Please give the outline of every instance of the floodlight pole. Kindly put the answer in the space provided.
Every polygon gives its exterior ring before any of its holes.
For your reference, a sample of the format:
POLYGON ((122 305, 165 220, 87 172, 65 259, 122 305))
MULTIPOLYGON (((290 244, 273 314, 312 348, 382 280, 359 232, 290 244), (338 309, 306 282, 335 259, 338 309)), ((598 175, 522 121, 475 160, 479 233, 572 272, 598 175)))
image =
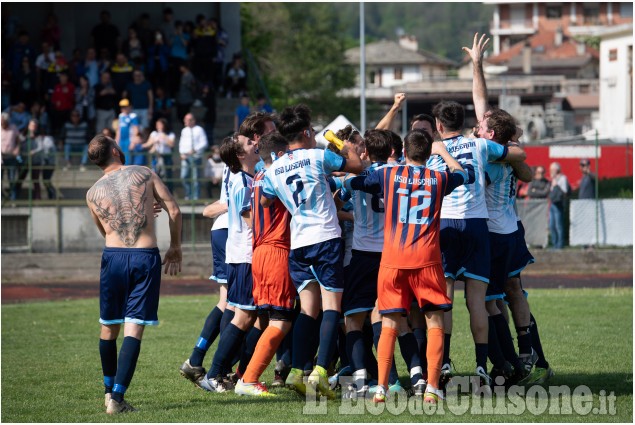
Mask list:
POLYGON ((360 18, 360 122, 360 129, 363 135, 365 131, 366 121, 366 95, 365 90, 366 86, 365 73, 365 45, 364 2, 360 2, 360 7, 359 12, 360 18))

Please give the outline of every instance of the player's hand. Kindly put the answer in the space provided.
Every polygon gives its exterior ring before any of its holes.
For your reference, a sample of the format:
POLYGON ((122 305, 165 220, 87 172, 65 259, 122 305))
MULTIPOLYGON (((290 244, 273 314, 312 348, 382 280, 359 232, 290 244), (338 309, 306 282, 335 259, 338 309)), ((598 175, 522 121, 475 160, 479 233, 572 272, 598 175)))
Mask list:
POLYGON ((163 209, 161 203, 155 201, 153 205, 153 209, 154 217, 156 218, 161 213, 163 209))
POLYGON ((431 155, 442 155, 443 153, 447 153, 447 150, 443 142, 439 141, 435 141, 432 145, 431 151, 431 155))
POLYGON ((473 63, 478 64, 482 62, 483 55, 485 51, 490 40, 489 38, 485 39, 486 35, 484 34, 478 39, 478 33, 475 33, 473 41, 473 45, 471 49, 467 47, 462 47, 462 50, 467 53, 470 57, 473 63))
POLYGON ((182 256, 181 247, 170 247, 166 253, 163 260, 162 265, 165 265, 164 274, 169 274, 173 276, 181 272, 182 256))
POLYGON ((406 98, 406 94, 401 92, 400 93, 396 93, 394 97, 394 101, 393 108, 399 109, 406 98))

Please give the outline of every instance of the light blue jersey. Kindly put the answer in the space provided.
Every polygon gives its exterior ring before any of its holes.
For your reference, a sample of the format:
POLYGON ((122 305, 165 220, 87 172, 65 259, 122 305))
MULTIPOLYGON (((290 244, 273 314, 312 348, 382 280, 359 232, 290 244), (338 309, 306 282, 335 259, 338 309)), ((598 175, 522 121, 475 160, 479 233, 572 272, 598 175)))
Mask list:
MULTIPOLYGON (((220 196, 219 201, 226 204, 227 202, 227 196, 229 185, 229 179, 231 174, 229 169, 226 164, 223 169, 222 176, 220 196)), ((211 230, 215 230, 228 228, 228 217, 227 213, 223 213, 215 219, 211 230)))
POLYGON ((228 195, 228 236, 226 246, 226 263, 231 264, 252 263, 252 230, 243 219, 242 214, 247 211, 251 211, 251 199, 253 176, 243 171, 236 173, 230 173, 228 195))
POLYGON ((516 197, 517 181, 513 169, 509 164, 499 163, 488 163, 486 167, 486 201, 489 217, 487 224, 490 232, 501 234, 509 234, 514 232, 518 229, 516 213, 514 207, 516 197))
POLYGON ((345 165, 345 159, 330 151, 318 149, 295 149, 288 152, 276 160, 266 172, 263 188, 263 194, 268 198, 278 197, 292 215, 291 226, 291 249, 312 245, 329 240, 341 237, 341 232, 337 218, 337 211, 326 176, 332 172, 342 170, 345 165))
MULTIPOLYGON (((457 160, 468 174, 468 184, 459 186, 449 195, 444 198, 441 213, 441 219, 447 219, 489 218, 485 198, 485 167, 487 163, 503 159, 507 156, 507 148, 495 142, 480 138, 471 139, 459 136, 443 140, 448 152, 457 160)), ((447 171, 447 166, 441 156, 433 155, 427 162, 426 167, 436 171, 447 171)))
MULTIPOLYGON (((353 204, 354 221, 353 242, 352 248, 356 250, 371 252, 382 252, 383 248, 384 232, 384 203, 382 194, 370 194, 360 191, 352 190, 350 186, 350 179, 345 181, 343 193, 343 199, 350 197, 353 204)), ((366 176, 378 169, 391 166, 381 162, 374 162, 360 174, 366 176)))

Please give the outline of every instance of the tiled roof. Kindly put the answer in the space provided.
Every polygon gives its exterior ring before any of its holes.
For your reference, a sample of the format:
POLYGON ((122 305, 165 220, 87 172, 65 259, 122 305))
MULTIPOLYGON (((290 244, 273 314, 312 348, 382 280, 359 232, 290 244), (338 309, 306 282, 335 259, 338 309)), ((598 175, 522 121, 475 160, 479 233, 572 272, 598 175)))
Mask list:
MULTIPOLYGON (((422 64, 452 66, 458 65, 454 61, 420 49, 416 52, 405 48, 393 41, 384 40, 366 44, 366 64, 371 65, 394 65, 398 64, 405 65, 417 65, 422 64)), ((357 47, 346 50, 345 55, 348 63, 358 63, 360 58, 360 48, 357 47)))

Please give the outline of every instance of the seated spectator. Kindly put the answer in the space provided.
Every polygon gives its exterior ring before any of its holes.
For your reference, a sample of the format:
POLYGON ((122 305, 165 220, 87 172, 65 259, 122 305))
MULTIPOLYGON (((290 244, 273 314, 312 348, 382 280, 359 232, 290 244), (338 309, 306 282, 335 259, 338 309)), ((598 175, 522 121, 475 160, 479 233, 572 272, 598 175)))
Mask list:
POLYGON ((225 83, 227 87, 227 98, 234 97, 239 97, 243 95, 246 89, 247 78, 246 77, 246 72, 240 55, 234 55, 232 63, 226 74, 225 83))
POLYGON ((249 104, 249 98, 246 94, 241 97, 241 103, 237 108, 235 112, 234 121, 234 131, 237 132, 245 118, 250 114, 251 110, 249 104))
POLYGON ((163 87, 159 85, 156 89, 154 100, 154 106, 153 123, 155 123, 158 119, 163 118, 170 121, 172 116, 173 100, 167 97, 167 95, 163 87))
POLYGON ((40 103, 39 101, 35 101, 32 105, 30 109, 31 119, 36 119, 38 122, 38 129, 41 133, 45 134, 49 134, 50 130, 49 129, 49 120, 48 115, 45 104, 40 103))
POLYGON ((148 77, 154 86, 166 86, 167 82, 168 64, 168 59, 170 51, 170 48, 165 44, 163 36, 161 32, 157 30, 155 33, 154 43, 148 47, 148 64, 147 69, 148 73, 148 77))
POLYGON ((137 31, 134 27, 128 27, 128 38, 123 42, 122 47, 122 52, 133 64, 135 69, 143 69, 145 61, 145 53, 143 44, 141 40, 138 36, 137 31))
MULTIPOLYGON (((56 191, 52 184, 51 179, 54 170, 56 149, 54 139, 41 130, 36 119, 30 119, 26 134, 26 140, 22 145, 27 148, 24 153, 24 158, 31 157, 31 174, 30 179, 33 186, 33 199, 37 200, 41 199, 41 194, 40 177, 42 177, 43 183, 47 191, 48 199, 56 199, 56 191)), ((29 169, 25 169, 20 179, 23 181, 29 169)))
POLYGON ((75 91, 75 109, 81 114, 81 119, 89 124, 89 130, 92 134, 94 132, 95 112, 95 94, 94 90, 90 85, 87 77, 82 75, 79 79, 79 85, 75 91))
POLYGON ((133 68, 128 61, 125 55, 121 53, 117 54, 115 64, 110 68, 112 82, 115 90, 119 99, 122 97, 122 94, 126 87, 132 80, 133 68))
POLYGON ((100 65, 96 57, 96 53, 95 49, 91 47, 86 50, 86 56, 83 67, 84 69, 84 74, 87 78, 89 82, 90 87, 93 87, 99 83, 100 69, 100 65))
POLYGON ((44 42, 42 45, 42 52, 37 57, 35 62, 37 79, 38 92, 41 97, 45 94, 45 88, 49 86, 48 82, 46 80, 48 77, 48 71, 49 67, 55 60, 55 55, 54 51, 48 43, 44 42))
POLYGON ((534 173, 534 176, 528 187, 527 194, 528 198, 535 199, 542 199, 547 198, 550 191, 550 182, 546 179, 545 174, 545 169, 541 166, 537 166, 534 173))
POLYGON ((80 165, 80 171, 85 171, 85 167, 88 159, 87 154, 89 138, 88 125, 85 121, 81 121, 81 116, 79 112, 74 109, 70 116, 70 121, 66 123, 63 128, 62 138, 64 146, 64 154, 66 165, 63 167, 66 172, 72 164, 71 157, 72 154, 82 153, 80 165))
POLYGON ((146 146, 152 155, 152 168, 163 181, 171 192, 173 191, 173 159, 172 154, 175 143, 175 134, 169 130, 168 120, 164 118, 159 118, 156 122, 155 129, 149 136, 146 146))
POLYGON ((69 81, 68 76, 64 71, 59 76, 59 82, 55 87, 51 99, 51 109, 50 109, 52 124, 52 132, 54 136, 58 134, 60 130, 70 118, 70 114, 75 105, 75 86, 69 81))
POLYGON ((139 125, 144 129, 148 129, 153 113, 154 101, 153 96, 152 85, 146 80, 142 71, 137 69, 133 73, 133 81, 127 84, 122 97, 129 99, 134 108, 133 111, 137 116, 139 121, 139 125))
POLYGON ((95 102, 96 124, 96 130, 101 131, 105 128, 112 129, 112 123, 115 118, 115 109, 117 105, 117 101, 118 97, 111 80, 111 76, 109 72, 104 72, 100 78, 100 83, 95 86, 95 102))
POLYGON ((19 102, 19 103, 9 108, 5 112, 9 113, 9 122, 14 125, 22 132, 26 130, 28 124, 31 117, 30 113, 26 108, 25 102, 19 102))

